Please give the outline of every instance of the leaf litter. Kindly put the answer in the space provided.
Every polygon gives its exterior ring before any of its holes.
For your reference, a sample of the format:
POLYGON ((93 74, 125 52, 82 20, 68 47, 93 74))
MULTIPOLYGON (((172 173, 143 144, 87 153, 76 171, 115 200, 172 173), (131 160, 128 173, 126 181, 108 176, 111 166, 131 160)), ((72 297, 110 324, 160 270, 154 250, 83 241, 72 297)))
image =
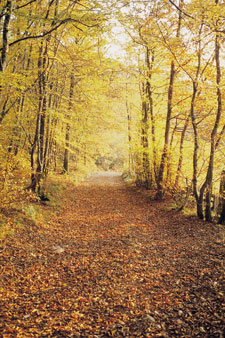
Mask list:
POLYGON ((199 220, 195 217, 188 217, 165 208, 166 202, 155 201, 150 194, 146 194, 134 187, 126 184, 117 176, 98 176, 78 186, 72 187, 65 191, 63 209, 48 224, 18 229, 15 235, 7 238, 1 243, 0 324, 0 338, 27 337, 71 337, 75 338, 140 337, 144 338, 157 337, 165 338, 182 337, 198 337, 225 338, 224 312, 225 308, 225 287, 224 260, 225 244, 220 235, 221 230, 214 225, 199 220))

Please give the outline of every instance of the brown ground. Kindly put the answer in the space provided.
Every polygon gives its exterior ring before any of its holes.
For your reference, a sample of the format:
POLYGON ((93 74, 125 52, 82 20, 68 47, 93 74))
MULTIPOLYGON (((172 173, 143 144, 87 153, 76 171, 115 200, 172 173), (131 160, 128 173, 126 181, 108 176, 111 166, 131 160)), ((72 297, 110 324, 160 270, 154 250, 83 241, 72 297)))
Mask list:
POLYGON ((24 229, 19 229, 14 237, 9 237, 1 244, 0 337, 8 338, 15 337, 81 337, 85 338, 122 337, 166 337, 202 337, 221 338, 225 337, 225 324, 224 320, 225 298, 224 258, 225 244, 220 231, 217 227, 198 220, 194 217, 185 217, 173 210, 168 211, 165 203, 152 200, 148 195, 122 182, 119 176, 105 175, 96 175, 83 184, 64 192, 64 206, 59 215, 43 226, 31 226, 24 229))

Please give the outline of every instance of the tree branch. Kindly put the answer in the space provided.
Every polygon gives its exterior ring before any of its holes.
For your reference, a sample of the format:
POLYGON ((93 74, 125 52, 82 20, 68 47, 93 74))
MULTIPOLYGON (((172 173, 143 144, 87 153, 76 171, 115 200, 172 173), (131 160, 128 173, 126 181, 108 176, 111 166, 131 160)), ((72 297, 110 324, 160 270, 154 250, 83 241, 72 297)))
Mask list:
MULTIPOLYGON (((88 25, 77 20, 75 20, 71 18, 67 18, 63 20, 59 23, 59 24, 55 26, 48 31, 41 34, 28 36, 20 38, 8 44, 8 47, 10 47, 22 41, 28 40, 31 39, 35 39, 42 38, 56 30, 61 26, 66 23, 71 22, 75 22, 84 26, 90 28, 98 26, 98 24, 94 25, 88 25)), ((77 29, 81 30, 81 29, 76 26, 77 29)), ((3 48, 0 48, 0 52, 2 49, 3 48)))
POLYGON ((20 9, 25 7, 38 0, 32 0, 27 3, 23 5, 15 7, 17 8, 15 9, 20 9))
POLYGON ((195 18, 194 17, 187 13, 177 5, 173 2, 175 1, 169 0, 170 3, 179 11, 186 16, 190 18, 195 20, 195 18))
POLYGON ((2 11, 0 15, 0 20, 4 15, 5 17, 5 15, 7 11, 5 11, 7 8, 7 3, 2 9, 2 11))

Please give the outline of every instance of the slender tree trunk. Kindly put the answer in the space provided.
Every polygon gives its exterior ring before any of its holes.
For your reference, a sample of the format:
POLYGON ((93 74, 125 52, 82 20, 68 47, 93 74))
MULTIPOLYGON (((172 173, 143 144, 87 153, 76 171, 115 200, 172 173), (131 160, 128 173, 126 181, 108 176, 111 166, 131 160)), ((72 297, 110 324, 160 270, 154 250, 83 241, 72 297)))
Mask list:
POLYGON ((199 146, 198 129, 198 125, 196 120, 195 107, 196 100, 198 92, 198 83, 201 67, 201 37, 203 25, 203 23, 202 22, 199 29, 198 48, 198 59, 195 77, 195 79, 192 79, 192 89, 193 87, 192 93, 191 106, 190 113, 192 124, 194 135, 194 141, 193 162, 193 180, 192 178, 193 186, 193 192, 196 202, 197 211, 197 215, 200 219, 204 219, 203 210, 203 194, 200 190, 200 194, 198 194, 198 183, 197 179, 198 175, 198 152, 199 146))
POLYGON ((66 125, 65 144, 64 158, 63 167, 63 171, 64 173, 68 173, 69 171, 69 156, 70 138, 70 129, 71 127, 70 116, 73 103, 74 87, 75 83, 73 74, 71 74, 70 79, 70 88, 69 99, 68 112, 67 117, 68 121, 66 125))
POLYGON ((40 195, 40 182, 43 175, 43 169, 44 147, 45 125, 47 107, 46 86, 46 71, 45 66, 46 68, 47 46, 46 42, 45 49, 42 41, 39 51, 38 68, 38 75, 39 105, 37 114, 36 125, 36 129, 32 146, 31 151, 31 188, 35 193, 36 189, 40 195), (35 152, 37 152, 37 166, 35 171, 35 159, 34 161, 35 152))
MULTIPOLYGON (((217 113, 215 123, 213 129, 211 133, 211 148, 208 169, 206 179, 206 200, 205 215, 205 219, 210 222, 212 221, 211 206, 211 195, 212 193, 213 175, 214 157, 217 132, 222 112, 222 98, 220 85, 221 79, 220 53, 220 46, 219 35, 220 34, 216 33, 215 44, 215 53, 216 69, 216 73, 217 95, 217 113)), ((218 4, 218 0, 216 0, 216 4, 218 4)))
MULTIPOLYGON (((199 146, 198 131, 195 113, 195 102, 197 94, 197 91, 198 85, 196 81, 193 81, 193 90, 191 104, 191 112, 190 112, 194 134, 194 141, 193 162, 193 191, 196 202, 197 210, 197 214, 200 219, 203 219, 203 197, 200 193, 200 197, 198 194, 198 186, 197 182, 198 168, 198 152, 199 146)), ((200 66, 199 64, 199 68, 200 70, 200 66)), ((198 78, 198 74, 197 73, 197 76, 198 78)))
POLYGON ((49 112, 46 119, 46 128, 45 143, 44 148, 43 165, 43 173, 45 177, 47 176, 49 167, 49 163, 50 149, 50 117, 49 112))
POLYGON ((149 107, 146 98, 146 85, 147 84, 143 83, 142 105, 142 122, 141 141, 143 152, 142 150, 142 155, 143 175, 143 184, 146 189, 149 189, 151 185, 152 181, 150 164, 149 153, 149 134, 148 136, 149 128, 149 107))
MULTIPOLYGON (((2 48, 0 58, 0 72, 2 73, 5 71, 7 58, 8 46, 8 41, 9 25, 11 17, 12 7, 12 1, 8 0, 6 6, 6 12, 3 23, 2 36, 2 48)), ((7 109, 7 105, 9 98, 10 97, 5 97, 3 103, 4 101, 2 108, 0 116, 0 124, 1 124, 8 111, 7 109)), ((0 85, 0 93, 2 92, 2 88, 0 85)))
POLYGON ((166 186, 169 188, 172 182, 171 181, 172 176, 171 167, 171 159, 172 149, 175 133, 177 129, 177 125, 178 123, 176 118, 176 122, 175 125, 171 134, 170 144, 169 145, 168 156, 167 167, 166 182, 167 182, 166 186))
POLYGON ((172 61, 170 71, 170 79, 168 91, 168 99, 167 114, 166 125, 165 130, 164 145, 163 151, 160 164, 158 177, 157 182, 157 193, 156 197, 159 199, 162 199, 164 194, 164 173, 168 158, 169 135, 170 131, 170 124, 172 112, 172 102, 174 85, 175 73, 175 66, 174 61, 172 61))
MULTIPOLYGON (((9 25, 11 16, 12 6, 12 1, 8 0, 6 6, 6 12, 3 24, 2 39, 2 48, 0 62, 0 72, 4 72, 4 71, 6 67, 6 60, 8 48, 8 39, 9 25)), ((0 89, 1 91, 1 87, 0 89)))
POLYGON ((219 204, 219 207, 218 207, 220 215, 219 217, 218 224, 224 224, 225 226, 225 170, 222 171, 222 172, 220 184, 219 204))
MULTIPOLYGON (((158 176, 157 181, 157 191, 156 198, 158 199, 162 199, 164 194, 164 174, 168 159, 169 133, 170 135, 170 124, 172 113, 173 91, 174 93, 174 82, 176 73, 174 59, 171 63, 170 72, 170 78, 168 90, 168 95, 167 114, 165 132, 164 141, 164 145, 160 164, 158 176)), ((183 13, 179 12, 179 16, 177 30, 176 35, 177 39, 180 35, 181 26, 182 14, 183 13)), ((183 4, 183 0, 180 0, 179 6, 182 7, 183 4)))
POLYGON ((157 161, 156 141, 155 132, 155 122, 153 110, 153 100, 151 100, 150 103, 150 109, 151 127, 151 135, 153 151, 153 166, 154 170, 155 182, 156 184, 158 174, 157 161))
POLYGON ((68 122, 66 126, 65 143, 64 159, 63 166, 63 171, 64 173, 68 173, 69 171, 69 154, 70 138, 70 125, 68 122))
POLYGON ((152 72, 155 60, 155 55, 154 50, 150 50, 149 47, 146 47, 146 60, 148 72, 147 75, 147 81, 146 88, 148 100, 151 125, 151 138, 152 142, 153 162, 153 169, 155 178, 155 182, 156 182, 157 176, 157 171, 156 154, 155 135, 155 130, 154 111, 153 91, 152 88, 152 72), (150 57, 150 53, 151 51, 151 59, 150 57))
POLYGON ((46 127, 46 122, 47 104, 46 81, 46 74, 47 42, 46 44, 43 52, 42 54, 43 44, 40 50, 39 65, 39 112, 40 116, 39 123, 38 149, 37 164, 37 168, 36 172, 37 176, 38 192, 40 195, 40 188, 41 190, 40 184, 41 178, 42 180, 44 165, 44 146, 46 127))
POLYGON ((128 142, 129 152, 128 156, 129 158, 129 173, 131 177, 133 174, 133 170, 134 170, 133 166, 133 162, 132 145, 132 140, 131 123, 131 112, 130 107, 128 101, 128 86, 126 82, 126 103, 127 119, 128 137, 128 142))
POLYGON ((35 153, 37 145, 38 136, 39 126, 39 122, 40 116, 39 112, 38 112, 36 120, 36 125, 34 139, 31 147, 30 154, 31 172, 31 183, 29 187, 27 188, 31 189, 34 193, 36 191, 37 181, 37 177, 35 170, 35 153))
POLYGON ((186 119, 184 125, 184 127, 181 134, 180 142, 179 157, 177 169, 175 183, 175 187, 178 187, 179 185, 179 181, 182 168, 183 158, 183 148, 184 142, 186 131, 187 130, 190 118, 190 114, 189 114, 186 119))

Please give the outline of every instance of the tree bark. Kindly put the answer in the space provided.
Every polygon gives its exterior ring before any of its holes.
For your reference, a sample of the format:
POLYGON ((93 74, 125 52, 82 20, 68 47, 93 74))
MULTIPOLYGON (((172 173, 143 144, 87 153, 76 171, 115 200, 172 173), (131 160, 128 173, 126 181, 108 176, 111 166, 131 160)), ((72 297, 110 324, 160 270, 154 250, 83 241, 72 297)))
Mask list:
POLYGON ((195 102, 197 97, 198 91, 198 84, 201 67, 201 37, 203 25, 203 23, 202 22, 199 28, 198 45, 198 60, 197 64, 195 77, 192 81, 192 95, 190 113, 192 124, 194 136, 194 140, 193 161, 193 177, 192 181, 193 185, 193 192, 196 202, 197 212, 197 216, 201 219, 205 218, 204 217, 203 212, 203 194, 200 190, 200 194, 198 194, 198 179, 197 181, 198 173, 198 152, 199 146, 198 125, 196 120, 195 107, 195 102))
POLYGON ((69 156, 70 138, 70 132, 71 124, 70 120, 71 118, 70 116, 73 103, 74 87, 75 85, 74 76, 75 75, 71 74, 70 79, 70 86, 69 99, 68 112, 67 117, 68 121, 66 125, 65 144, 64 158, 63 167, 63 171, 64 173, 68 173, 69 171, 69 156))
POLYGON ((143 83, 143 87, 142 108, 142 119, 141 138, 141 142, 143 150, 142 153, 143 176, 143 184, 146 189, 150 189, 151 183, 151 173, 149 155, 149 141, 148 137, 149 125, 149 109, 148 105, 146 101, 146 85, 147 84, 143 83))
POLYGON ((175 183, 175 187, 178 187, 179 185, 180 174, 182 169, 183 159, 183 150, 184 142, 186 131, 187 130, 190 118, 190 114, 189 113, 185 121, 183 129, 181 135, 180 142, 179 157, 177 169, 175 183))
POLYGON ((133 176, 134 167, 133 164, 133 160, 132 143, 132 139, 131 122, 131 112, 130 107, 128 101, 128 85, 126 82, 126 103, 127 119, 127 123, 128 139, 129 155, 128 153, 129 160, 128 166, 129 164, 129 175, 132 176, 133 176))
MULTIPOLYGON (((6 11, 3 23, 2 38, 2 46, 0 60, 0 71, 2 74, 5 70, 6 66, 6 62, 8 47, 8 39, 9 25, 11 17, 12 7, 12 1, 8 0, 5 7, 6 11)), ((2 109, 0 116, 0 124, 1 124, 8 111, 7 109, 7 105, 9 98, 10 97, 6 97, 3 104, 2 109)), ((2 92, 2 88, 0 85, 0 93, 2 92)))
POLYGON ((31 150, 31 185, 30 187, 35 193, 37 189, 39 195, 41 189, 40 184, 43 174, 43 169, 44 147, 45 125, 47 107, 46 86, 46 71, 45 66, 46 68, 47 48, 47 41, 44 48, 44 43, 42 42, 39 50, 38 69, 38 88, 39 94, 38 92, 39 98, 38 96, 39 103, 36 122, 36 128, 33 142, 31 150), (35 170, 35 152, 37 152, 37 166, 35 170))
MULTIPOLYGON (((217 113, 215 123, 213 129, 211 133, 211 146, 209 162, 206 179, 206 200, 205 215, 205 219, 210 222, 212 222, 211 205, 212 183, 213 185, 213 172, 214 162, 215 148, 217 132, 222 112, 222 98, 220 85, 221 79, 220 53, 220 48, 219 33, 216 33, 215 44, 215 53, 216 69, 216 73, 217 95, 217 113)), ((218 0, 216 0, 216 3, 218 3, 218 0)))
MULTIPOLYGON (((168 91, 167 115, 166 122, 163 151, 160 164, 158 176, 157 181, 157 191, 156 198, 158 199, 162 199, 164 195, 164 174, 166 166, 168 159, 169 133, 170 135, 170 124, 172 113, 172 106, 174 87, 174 83, 176 72, 174 60, 172 60, 170 68, 170 77, 168 91)), ((183 13, 179 12, 178 24, 176 33, 176 37, 180 37, 181 22, 182 18, 182 14, 183 13)), ((180 0, 179 6, 183 6, 183 0, 180 0)))
POLYGON ((174 61, 172 61, 170 71, 170 79, 168 91, 168 97, 167 114, 165 132, 164 142, 164 146, 160 164, 158 177, 157 182, 157 193, 156 198, 158 199, 162 199, 164 194, 164 173, 168 158, 169 135, 170 131, 170 124, 172 112, 172 105, 173 91, 175 75, 175 66, 174 61))
POLYGON ((151 123, 151 138, 152 142, 153 160, 153 169, 155 178, 155 182, 156 182, 157 176, 156 151, 155 138, 155 128, 154 111, 153 92, 151 78, 152 80, 152 72, 155 60, 155 55, 154 50, 149 51, 151 50, 147 46, 146 56, 147 70, 148 68, 147 79, 148 77, 146 88, 148 100, 149 107, 149 111, 151 123), (150 56, 150 51, 151 53, 151 59, 150 56))
MULTIPOLYGON (((3 24, 2 39, 2 46, 0 62, 0 72, 4 72, 4 71, 6 67, 6 61, 8 46, 8 39, 9 25, 11 16, 12 8, 12 1, 8 0, 6 6, 6 12, 3 24)), ((1 87, 0 89, 1 91, 1 87)))
MULTIPOLYGON (((200 219, 203 219, 203 204, 202 206, 203 200, 203 196, 200 197, 198 194, 198 186, 197 182, 198 168, 198 152, 199 146, 198 131, 195 113, 195 101, 197 94, 197 89, 198 85, 196 81, 193 81, 193 90, 191 104, 191 110, 190 114, 191 116, 194 135, 194 141, 193 162, 193 180, 192 178, 193 186, 193 191, 196 202, 197 210, 197 214, 200 219)), ((196 78, 198 78, 199 73, 197 69, 197 74, 196 78)), ((200 69, 200 64, 198 68, 200 69)))
POLYGON ((220 216, 218 222, 218 224, 222 224, 225 225, 225 170, 222 171, 222 172, 220 184, 220 189, 219 206, 220 216))

